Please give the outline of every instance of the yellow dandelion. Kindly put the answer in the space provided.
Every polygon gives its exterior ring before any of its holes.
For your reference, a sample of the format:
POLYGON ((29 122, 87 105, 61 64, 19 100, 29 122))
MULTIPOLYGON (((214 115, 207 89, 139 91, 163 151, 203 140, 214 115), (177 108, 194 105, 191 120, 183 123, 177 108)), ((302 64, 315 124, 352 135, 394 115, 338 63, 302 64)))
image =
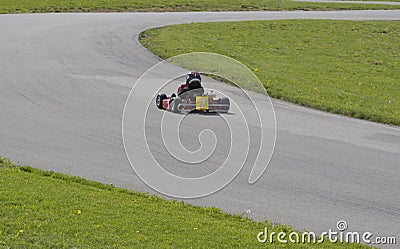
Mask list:
POLYGON ((77 210, 76 213, 78 215, 82 214, 81 213, 81 210, 77 210))
POLYGON ((255 68, 254 71, 254 72, 258 72, 259 70, 259 68, 255 68))
POLYGON ((195 226, 194 230, 198 230, 197 226, 196 228, 195 226))
POLYGON ((20 229, 22 230, 18 230, 20 231, 17 233, 22 234, 24 233, 24 230, 20 229))

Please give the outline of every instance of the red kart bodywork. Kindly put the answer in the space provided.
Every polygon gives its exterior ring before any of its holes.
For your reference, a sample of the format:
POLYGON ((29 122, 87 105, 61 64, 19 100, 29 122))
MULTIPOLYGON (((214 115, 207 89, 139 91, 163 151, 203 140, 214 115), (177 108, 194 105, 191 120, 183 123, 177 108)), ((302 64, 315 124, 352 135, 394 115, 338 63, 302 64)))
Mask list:
POLYGON ((167 110, 169 107, 169 103, 171 99, 171 97, 167 97, 169 98, 163 100, 162 102, 162 106, 163 108, 161 109, 167 110))

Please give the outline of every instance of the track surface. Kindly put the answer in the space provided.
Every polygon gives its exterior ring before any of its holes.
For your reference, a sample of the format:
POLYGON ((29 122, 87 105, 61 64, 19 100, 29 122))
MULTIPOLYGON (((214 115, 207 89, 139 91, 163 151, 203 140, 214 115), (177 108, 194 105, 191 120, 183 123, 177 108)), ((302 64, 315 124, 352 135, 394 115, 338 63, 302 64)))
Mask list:
POLYGON ((400 2, 381 1, 355 1, 337 0, 297 0, 295 1, 302 2, 309 2, 328 3, 336 3, 347 4, 345 3, 354 4, 358 4, 377 5, 400 5, 400 2))
MULTIPOLYGON (((150 67, 158 62, 157 58, 143 48, 137 41, 138 34, 145 29, 172 24, 196 21, 205 21, 312 18, 319 19, 381 20, 400 19, 400 11, 343 11, 339 12, 177 13, 68 14, 10 15, 0 15, 0 154, 35 167, 76 175, 141 191, 155 193, 133 173, 124 153, 121 135, 121 123, 124 104, 133 83, 150 67)), ((189 201, 199 205, 216 206, 233 213, 243 213, 251 209, 250 216, 260 219, 268 218, 276 222, 291 224, 296 228, 319 232, 333 228, 338 220, 343 219, 349 223, 349 231, 370 231, 377 235, 395 235, 400 240, 400 128, 387 126, 325 113, 274 100, 278 128, 275 153, 265 174, 255 185, 248 185, 247 180, 249 169, 245 169, 228 187, 211 196, 189 201)))

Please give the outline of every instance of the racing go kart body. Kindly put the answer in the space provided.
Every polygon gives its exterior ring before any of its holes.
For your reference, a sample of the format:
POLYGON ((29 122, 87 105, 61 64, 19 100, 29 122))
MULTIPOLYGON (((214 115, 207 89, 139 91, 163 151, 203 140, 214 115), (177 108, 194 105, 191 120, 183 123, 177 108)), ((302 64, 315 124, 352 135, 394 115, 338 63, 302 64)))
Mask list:
POLYGON ((227 113, 230 107, 230 103, 229 98, 225 97, 220 97, 215 94, 212 90, 205 92, 201 86, 200 88, 192 89, 178 94, 180 95, 173 94, 169 97, 165 94, 159 93, 156 98, 156 106, 160 109, 171 111, 177 113, 187 113, 196 111, 207 112, 227 113))

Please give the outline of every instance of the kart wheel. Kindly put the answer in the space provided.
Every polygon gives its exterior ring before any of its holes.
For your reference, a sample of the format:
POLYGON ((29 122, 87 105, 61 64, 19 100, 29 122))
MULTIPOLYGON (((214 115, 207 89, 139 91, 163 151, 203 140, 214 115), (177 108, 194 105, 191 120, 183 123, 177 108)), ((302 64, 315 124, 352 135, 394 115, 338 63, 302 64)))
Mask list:
POLYGON ((156 98, 156 104, 159 109, 163 109, 163 100, 168 98, 167 97, 165 94, 158 94, 156 98))
POLYGON ((220 102, 222 105, 226 105, 227 106, 220 107, 220 112, 222 112, 227 113, 229 110, 230 106, 230 102, 229 98, 225 97, 224 97, 222 98, 221 98, 220 102))
POLYGON ((175 97, 171 104, 172 104, 172 111, 176 113, 179 113, 180 112, 179 108, 179 104, 183 103, 182 102, 182 99, 179 97, 175 97))

